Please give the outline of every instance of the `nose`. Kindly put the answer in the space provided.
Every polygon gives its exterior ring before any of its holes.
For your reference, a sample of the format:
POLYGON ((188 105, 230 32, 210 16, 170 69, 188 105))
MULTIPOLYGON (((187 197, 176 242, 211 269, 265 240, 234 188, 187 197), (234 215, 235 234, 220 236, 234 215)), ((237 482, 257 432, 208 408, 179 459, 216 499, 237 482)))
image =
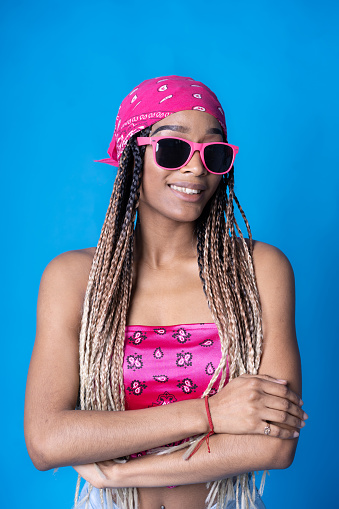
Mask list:
POLYGON ((201 153, 197 150, 196 150, 187 164, 182 168, 179 171, 183 173, 191 173, 197 176, 204 175, 208 173, 203 163, 200 154, 201 153))

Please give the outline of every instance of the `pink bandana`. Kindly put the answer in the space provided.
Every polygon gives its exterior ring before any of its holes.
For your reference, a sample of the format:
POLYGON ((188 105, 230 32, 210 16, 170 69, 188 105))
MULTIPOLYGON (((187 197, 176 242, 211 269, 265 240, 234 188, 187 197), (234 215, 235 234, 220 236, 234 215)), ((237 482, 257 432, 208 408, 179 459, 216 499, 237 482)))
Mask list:
POLYGON ((152 125, 175 112, 187 110, 197 110, 209 113, 218 120, 227 138, 226 122, 223 110, 215 94, 206 86, 202 83, 186 77, 174 76, 167 76, 146 80, 134 89, 121 103, 116 120, 114 134, 108 150, 109 158, 100 160, 105 163, 118 166, 121 155, 128 141, 132 135, 145 128, 152 125))

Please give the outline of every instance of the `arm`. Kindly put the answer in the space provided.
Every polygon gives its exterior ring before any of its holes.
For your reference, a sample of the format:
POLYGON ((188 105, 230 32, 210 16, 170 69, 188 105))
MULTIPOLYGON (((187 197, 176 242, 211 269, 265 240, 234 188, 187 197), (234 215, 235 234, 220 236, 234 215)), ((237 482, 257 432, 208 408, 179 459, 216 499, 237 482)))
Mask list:
MULTIPOLYGON (((218 434, 210 438, 211 455, 204 444, 190 460, 184 462, 181 451, 163 456, 147 456, 133 460, 123 465, 99 465, 107 480, 88 470, 90 481, 100 486, 135 486, 139 487, 197 483, 223 478, 254 470, 286 468, 292 463, 298 439, 293 437, 293 431, 303 426, 302 421, 292 423, 290 413, 291 399, 283 397, 289 390, 286 384, 274 384, 281 395, 273 403, 260 376, 250 377, 251 383, 257 386, 255 392, 247 385, 242 396, 247 398, 247 405, 250 409, 247 413, 247 428, 262 435, 248 434, 218 434), (279 425, 271 424, 272 432, 270 436, 263 435, 268 413, 273 410, 272 421, 279 425), (283 440, 285 433, 289 433, 290 440, 283 440), (261 404, 261 395, 266 403, 265 409, 261 404)), ((258 286, 262 304, 264 337, 263 352, 259 373, 287 380, 291 390, 301 396, 301 370, 294 323, 294 278, 292 269, 287 258, 277 249, 264 243, 255 243, 254 260, 258 286)), ((224 403, 231 414, 238 415, 238 422, 242 423, 243 402, 238 393, 227 392, 225 387, 225 396, 224 403)), ((211 413, 215 427, 220 426, 218 417, 213 408, 214 395, 210 400, 211 413)), ((306 420, 307 416, 301 409, 300 414, 294 408, 293 413, 306 420)), ((229 384, 239 383, 243 377, 240 377, 229 384)))
MULTIPOLYGON (((192 400, 143 410, 124 412, 112 412, 74 411, 78 390, 78 338, 82 306, 91 262, 91 258, 85 251, 63 255, 54 260, 46 270, 42 278, 38 304, 37 336, 28 377, 25 414, 25 432, 28 451, 36 467, 43 470, 57 466, 74 465, 106 460, 172 442, 190 436, 207 432, 208 424, 202 400, 192 400)), ((214 409, 213 418, 223 424, 218 431, 226 433, 235 426, 229 419, 230 409, 227 404, 230 400, 226 398, 226 404, 220 404, 214 409)), ((221 393, 236 394, 236 387, 233 382, 214 397, 214 401, 223 401, 221 393)), ((239 414, 234 416, 239 423, 239 414)), ((277 384, 270 383, 275 390, 277 384)), ((286 399, 291 400, 292 392, 286 399)), ((232 400, 242 400, 236 397, 232 400)))
POLYGON ((25 409, 25 434, 28 451, 34 464, 38 469, 45 470, 55 467, 78 464, 110 459, 165 444, 207 431, 207 425, 203 409, 203 400, 193 400, 149 409, 125 412, 75 411, 79 385, 79 366, 78 341, 83 303, 92 257, 88 251, 66 253, 53 260, 45 270, 41 282, 38 301, 37 320, 37 333, 28 376, 25 409))

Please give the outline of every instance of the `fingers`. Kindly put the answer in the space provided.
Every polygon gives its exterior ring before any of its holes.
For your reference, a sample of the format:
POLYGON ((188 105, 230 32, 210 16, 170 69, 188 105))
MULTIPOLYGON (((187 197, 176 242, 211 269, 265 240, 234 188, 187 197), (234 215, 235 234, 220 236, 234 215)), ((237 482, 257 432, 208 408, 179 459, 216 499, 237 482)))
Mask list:
POLYGON ((260 374, 258 375, 253 375, 245 374, 240 376, 245 377, 254 377, 262 379, 271 381, 275 383, 286 384, 288 383, 288 381, 284 379, 281 379, 275 378, 269 375, 260 374))
POLYGON ((303 402, 299 396, 299 395, 287 387, 288 381, 283 379, 279 379, 266 375, 261 374, 259 375, 252 375, 244 374, 237 378, 247 378, 252 379, 254 384, 257 383, 256 381, 263 383, 263 390, 268 393, 277 395, 281 397, 286 397, 292 401, 292 402, 301 406, 303 405, 303 402))
POLYGON ((302 428, 305 424, 304 420, 294 416, 287 412, 278 410, 271 409, 267 408, 264 413, 264 420, 273 422, 279 424, 287 425, 294 428, 302 428))
POLYGON ((282 438, 295 438, 299 434, 294 430, 284 428, 284 424, 292 428, 302 429, 305 425, 305 420, 309 418, 301 407, 304 403, 301 399, 295 392, 288 388, 286 381, 276 379, 267 375, 253 376, 249 375, 250 397, 250 402, 255 410, 254 413, 258 411, 257 417, 262 420, 260 423, 260 431, 256 425, 257 432, 262 433, 264 428, 261 429, 262 422, 270 421, 276 424, 271 424, 271 429, 275 429, 269 435, 282 438), (280 422, 282 427, 278 426, 280 422))
MULTIPOLYGON (((268 409, 272 409, 281 411, 290 414, 296 418, 303 421, 307 419, 308 415, 304 411, 299 405, 293 403, 288 399, 283 398, 269 395, 265 395, 264 403, 268 409)), ((270 420, 274 420, 276 419, 267 418, 270 420)))
POLYGON ((266 434, 265 431, 265 427, 269 427, 270 431, 267 435, 267 436, 276 438, 285 439, 293 439, 298 437, 299 436, 299 432, 297 431, 284 428, 282 428, 276 425, 271 423, 270 424, 266 423, 268 422, 262 421, 261 426, 262 424, 262 429, 260 434, 266 434))
POLYGON ((265 378, 262 383, 262 390, 268 394, 280 397, 286 399, 290 401, 295 405, 302 406, 303 402, 299 396, 295 392, 290 389, 284 384, 273 382, 265 378))

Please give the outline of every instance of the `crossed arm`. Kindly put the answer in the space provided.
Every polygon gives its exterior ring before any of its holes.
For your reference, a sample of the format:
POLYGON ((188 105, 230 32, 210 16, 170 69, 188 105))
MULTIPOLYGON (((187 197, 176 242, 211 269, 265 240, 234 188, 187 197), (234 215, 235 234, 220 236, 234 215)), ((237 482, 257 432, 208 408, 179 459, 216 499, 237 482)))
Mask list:
POLYGON ((42 279, 38 304, 37 336, 28 377, 25 417, 25 433, 28 450, 36 467, 42 470, 71 464, 96 487, 121 486, 157 486, 198 483, 234 475, 253 470, 285 468, 293 461, 297 438, 295 434, 305 418, 300 402, 301 384, 300 363, 294 328, 294 287, 293 272, 287 259, 280 251, 260 242, 255 251, 255 265, 263 312, 264 344, 260 373, 257 377, 244 376, 232 381, 219 393, 210 399, 211 413, 217 435, 210 438, 211 455, 204 446, 188 461, 183 460, 181 451, 165 456, 149 456, 138 458, 119 466, 107 460, 165 444, 208 431, 208 421, 202 400, 192 400, 149 409, 123 412, 74 411, 78 389, 78 337, 82 306, 91 259, 85 252, 67 253, 54 260, 46 270, 42 279), (266 420, 271 421, 271 436, 262 436, 266 420), (276 381, 281 377, 289 382, 276 381), (99 464, 100 470, 94 464, 99 464))

